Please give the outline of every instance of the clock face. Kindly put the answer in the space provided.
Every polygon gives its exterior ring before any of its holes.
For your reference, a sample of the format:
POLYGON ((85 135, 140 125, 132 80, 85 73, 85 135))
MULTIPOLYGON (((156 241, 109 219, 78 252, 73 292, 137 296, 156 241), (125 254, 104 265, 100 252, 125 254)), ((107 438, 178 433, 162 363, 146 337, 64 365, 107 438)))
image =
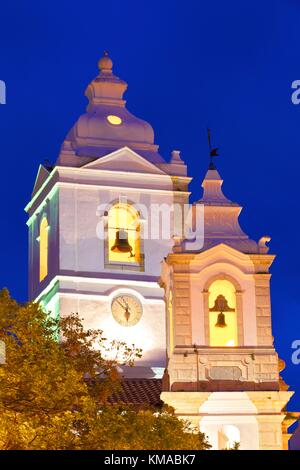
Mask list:
POLYGON ((133 326, 137 324, 140 320, 142 316, 142 304, 135 296, 127 294, 122 294, 124 295, 119 295, 113 299, 111 306, 112 314, 114 318, 120 325, 125 326, 133 326))

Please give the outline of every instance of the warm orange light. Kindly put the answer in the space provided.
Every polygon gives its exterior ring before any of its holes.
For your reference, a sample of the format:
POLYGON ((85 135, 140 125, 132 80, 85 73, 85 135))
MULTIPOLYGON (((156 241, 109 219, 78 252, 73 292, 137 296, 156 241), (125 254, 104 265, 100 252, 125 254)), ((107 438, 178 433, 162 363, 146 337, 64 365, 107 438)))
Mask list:
POLYGON ((115 205, 109 210, 108 221, 108 243, 109 261, 123 263, 140 263, 140 233, 139 216, 133 207, 120 203, 115 205), (117 231, 120 230, 125 231, 128 237, 128 242, 132 249, 133 257, 127 252, 124 253, 111 250, 115 243, 117 231))
POLYGON ((39 280, 41 281, 47 276, 48 272, 48 227, 49 229, 48 223, 46 218, 44 217, 41 222, 40 227, 40 273, 39 280))
POLYGON ((122 119, 118 116, 114 115, 108 115, 107 118, 108 122, 113 125, 120 125, 122 123, 122 119))
MULTIPOLYGON (((210 346, 233 347, 238 345, 237 336, 237 321, 236 310, 231 312, 224 312, 225 316, 225 321, 227 326, 223 328, 219 328, 215 326, 217 322, 219 312, 215 312, 213 311, 209 312, 210 346)), ((209 292, 209 308, 212 308, 218 295, 222 295, 226 298, 229 307, 236 309, 236 299, 234 286, 228 280, 217 280, 210 285, 209 292)))

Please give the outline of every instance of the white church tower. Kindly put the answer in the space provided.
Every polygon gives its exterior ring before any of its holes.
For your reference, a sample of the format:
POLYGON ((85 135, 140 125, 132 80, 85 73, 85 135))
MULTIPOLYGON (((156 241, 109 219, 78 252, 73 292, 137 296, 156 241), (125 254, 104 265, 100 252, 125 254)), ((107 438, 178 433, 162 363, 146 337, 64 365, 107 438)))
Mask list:
POLYGON ((161 205, 169 206, 174 202, 182 205, 188 202, 188 185, 191 179, 187 177, 186 167, 177 151, 173 151, 170 163, 166 163, 158 152, 158 147, 154 142, 154 133, 150 124, 132 115, 127 109, 123 97, 127 84, 113 74, 112 61, 106 52, 99 62, 99 74, 88 86, 85 93, 89 101, 85 115, 81 115, 63 142, 55 167, 40 166, 31 200, 27 206, 29 235, 29 289, 30 299, 42 302, 46 310, 54 314, 64 316, 77 311, 87 327, 103 329, 108 339, 125 341, 143 349, 143 357, 132 371, 142 377, 158 377, 162 375, 166 357, 165 346, 166 342, 164 292, 157 282, 160 274, 162 261, 172 248, 172 221, 169 213, 171 232, 163 239, 152 231, 157 225, 161 205))

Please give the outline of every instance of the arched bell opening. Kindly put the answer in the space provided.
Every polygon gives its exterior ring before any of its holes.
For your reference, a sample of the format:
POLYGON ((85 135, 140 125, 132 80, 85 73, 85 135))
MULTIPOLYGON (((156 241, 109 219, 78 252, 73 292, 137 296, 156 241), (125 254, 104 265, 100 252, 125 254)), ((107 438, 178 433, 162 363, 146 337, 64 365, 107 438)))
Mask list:
POLYGON ((220 279, 213 281, 209 288, 208 308, 209 322, 209 345, 219 347, 233 347, 238 346, 238 327, 237 320, 236 297, 236 293, 235 286, 229 281, 225 279, 220 279))
POLYGON ((140 266, 143 264, 143 260, 141 238, 141 222, 139 212, 131 205, 126 203, 118 202, 111 207, 107 214, 107 221, 106 254, 107 262, 112 265, 125 265, 140 266))

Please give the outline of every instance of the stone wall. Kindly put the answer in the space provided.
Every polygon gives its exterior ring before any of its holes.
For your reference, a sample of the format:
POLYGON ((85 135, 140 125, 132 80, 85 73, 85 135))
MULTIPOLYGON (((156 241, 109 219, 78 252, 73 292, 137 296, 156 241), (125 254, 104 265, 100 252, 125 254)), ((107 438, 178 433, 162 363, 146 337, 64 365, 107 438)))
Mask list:
POLYGON ((279 390, 278 355, 273 348, 245 348, 236 350, 232 348, 200 348, 186 347, 182 346, 175 349, 168 366, 171 390, 214 390, 212 389, 221 390, 222 386, 226 390, 260 390, 264 388, 270 390, 279 390))
POLYGON ((271 346, 273 342, 271 319, 271 313, 270 290, 270 274, 254 274, 255 282, 256 306, 257 332, 257 344, 260 346, 271 346))

